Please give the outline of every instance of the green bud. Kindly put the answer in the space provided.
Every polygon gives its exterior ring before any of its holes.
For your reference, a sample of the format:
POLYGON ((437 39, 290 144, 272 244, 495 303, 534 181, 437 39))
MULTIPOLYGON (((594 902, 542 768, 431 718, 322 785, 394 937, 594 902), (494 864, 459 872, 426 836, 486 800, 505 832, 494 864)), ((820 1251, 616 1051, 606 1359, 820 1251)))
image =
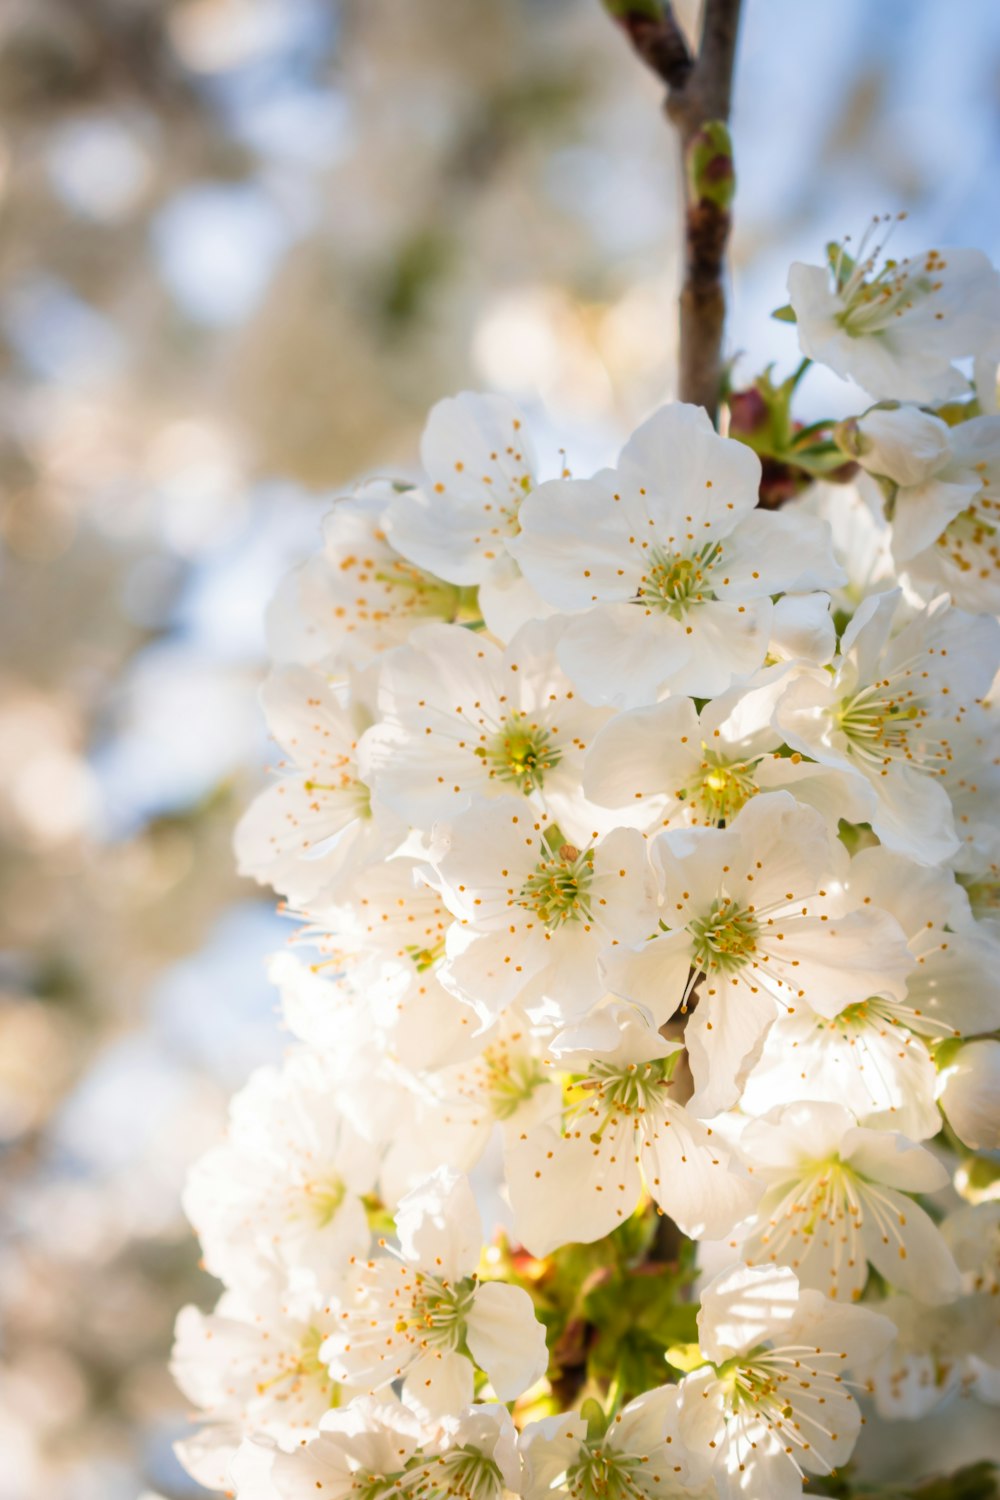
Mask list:
POLYGON ((599 1441, 604 1435, 608 1426, 608 1418, 599 1402, 593 1398, 588 1398, 581 1404, 581 1416, 587 1421, 587 1436, 590 1441, 599 1441))
POLYGON ((695 203, 708 202, 727 211, 733 202, 736 184, 731 138, 727 126, 722 121, 709 121, 695 134, 688 145, 686 162, 689 200, 695 203))

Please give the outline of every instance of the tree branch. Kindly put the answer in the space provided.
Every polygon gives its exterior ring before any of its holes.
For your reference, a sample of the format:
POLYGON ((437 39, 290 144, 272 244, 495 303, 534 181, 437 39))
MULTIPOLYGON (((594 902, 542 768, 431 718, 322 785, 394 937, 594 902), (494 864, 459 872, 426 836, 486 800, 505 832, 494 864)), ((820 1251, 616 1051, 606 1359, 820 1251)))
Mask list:
POLYGON ((716 422, 722 378, 722 355, 725 314, 724 269, 735 181, 728 123, 741 0, 704 0, 699 49, 694 56, 666 0, 604 0, 605 6, 626 33, 637 54, 667 86, 666 113, 678 132, 685 186, 685 274, 680 299, 679 395, 682 400, 703 406, 716 422))

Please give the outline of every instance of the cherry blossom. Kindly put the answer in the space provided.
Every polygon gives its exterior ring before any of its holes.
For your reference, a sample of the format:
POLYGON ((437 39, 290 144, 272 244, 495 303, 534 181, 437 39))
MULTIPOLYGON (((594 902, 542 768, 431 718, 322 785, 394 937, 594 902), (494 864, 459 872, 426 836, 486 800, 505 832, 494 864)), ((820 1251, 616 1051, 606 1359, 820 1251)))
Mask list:
POLYGON ((558 652, 564 669, 588 701, 627 709, 652 703, 669 691, 711 696, 750 676, 764 662, 771 631, 771 595, 834 586, 844 578, 832 555, 828 528, 821 522, 757 510, 759 461, 744 445, 719 437, 701 408, 677 404, 662 408, 637 431, 622 452, 618 468, 589 480, 553 481, 536 489, 520 510, 521 531, 507 546, 542 599, 571 616, 558 652))

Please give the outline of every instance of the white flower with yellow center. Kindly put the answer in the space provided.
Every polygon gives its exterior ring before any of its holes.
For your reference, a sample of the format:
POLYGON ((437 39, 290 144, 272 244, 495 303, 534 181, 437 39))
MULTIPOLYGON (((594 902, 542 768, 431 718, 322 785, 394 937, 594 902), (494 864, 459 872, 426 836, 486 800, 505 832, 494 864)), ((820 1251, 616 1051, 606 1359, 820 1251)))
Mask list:
POLYGON ((400 1197, 441 1163, 469 1173, 478 1164, 498 1129, 506 1150, 522 1139, 527 1130, 560 1114, 562 1101, 560 1072, 547 1050, 554 1028, 534 1024, 515 1004, 468 1045, 460 1059, 422 1075, 413 1087, 413 1127, 396 1133, 387 1150, 382 1176, 389 1199, 400 1197))
POLYGON ((840 844, 832 844, 820 813, 796 803, 786 791, 754 797, 726 829, 689 829, 661 833, 652 844, 652 860, 661 884, 660 931, 639 949, 608 958, 604 969, 611 990, 645 1007, 660 1025, 678 1011, 688 1015, 684 1036, 696 1085, 691 1110, 708 1118, 736 1102, 745 1076, 776 1016, 806 1008, 825 1016, 877 993, 902 997, 913 961, 898 923, 887 913, 861 904, 830 916, 830 899, 840 883, 847 856, 840 844))
POLYGON ((856 421, 854 442, 860 461, 868 471, 890 482, 891 548, 897 565, 929 599, 947 591, 955 604, 974 613, 996 614, 1000 609, 1000 416, 978 417, 951 427, 938 417, 914 407, 875 408, 856 421))
POLYGON ((650 833, 669 827, 714 826, 730 822, 757 792, 787 788, 798 800, 821 810, 835 833, 839 818, 864 817, 864 802, 854 791, 851 777, 794 754, 781 753, 782 737, 772 726, 773 708, 790 681, 787 669, 768 669, 746 689, 735 688, 703 705, 700 713, 692 700, 682 696, 615 715, 596 735, 585 759, 583 787, 587 797, 601 806, 615 809, 622 821, 650 833))
POLYGON ((763 664, 771 632, 771 595, 830 587, 844 579, 831 554, 829 530, 822 522, 757 509, 760 462, 746 445, 719 436, 702 408, 678 404, 662 408, 626 443, 617 468, 585 481, 553 481, 535 491, 521 509, 521 533, 507 545, 530 583, 551 606, 572 616, 558 650, 562 666, 582 694, 591 702, 627 709, 654 702, 668 692, 711 696, 746 678, 763 664))
POLYGON ((647 1391, 626 1405, 609 1420, 601 1421, 595 1413, 586 1418, 574 1411, 527 1424, 520 1436, 518 1445, 523 1467, 522 1493, 526 1500, 546 1500, 564 1495, 572 1500, 673 1500, 677 1497, 712 1496, 715 1488, 707 1478, 708 1464, 688 1453, 679 1435, 679 1392, 677 1386, 669 1385, 647 1391))
POLYGON ((184 1195, 185 1211, 200 1236, 206 1269, 248 1297, 271 1284, 277 1294, 288 1283, 308 1302, 322 1302, 330 1267, 367 1250, 371 1238, 363 1199, 377 1188, 379 1152, 357 1132, 343 1114, 337 1098, 337 1072, 318 1052, 298 1051, 279 1070, 261 1068, 232 1100, 227 1140, 207 1153, 191 1169, 184 1195))
POLYGON ((213 1313, 205 1314, 191 1305, 182 1310, 177 1320, 170 1371, 185 1396, 193 1403, 204 1426, 181 1446, 184 1465, 212 1488, 225 1488, 229 1460, 243 1437, 258 1433, 288 1449, 315 1434, 322 1415, 351 1395, 342 1391, 319 1357, 319 1348, 335 1322, 330 1313, 318 1309, 305 1318, 291 1313, 269 1293, 257 1291, 251 1302, 230 1292, 223 1296, 213 1313))
POLYGON ((767 1186, 740 1249, 748 1264, 772 1263, 792 1267, 802 1286, 816 1288, 834 1301, 857 1300, 864 1289, 870 1263, 888 1283, 928 1303, 952 1302, 960 1291, 959 1272, 937 1225, 911 1195, 941 1190, 949 1181, 948 1172, 931 1153, 895 1132, 865 1129, 839 1104, 814 1102, 789 1105, 745 1126, 739 1146, 756 1179, 767 1186))
POLYGON ((889 1320, 859 1306, 833 1304, 816 1291, 801 1289, 793 1272, 783 1267, 740 1268, 725 1272, 703 1289, 698 1317, 699 1345, 707 1363, 680 1381, 680 1435, 689 1450, 709 1461, 720 1500, 741 1500, 748 1495, 766 1495, 769 1500, 799 1500, 807 1476, 829 1474, 851 1456, 860 1428, 862 1416, 850 1389, 849 1371, 861 1362, 878 1358, 896 1333, 889 1320))
POLYGON ((438 820, 454 817, 475 799, 517 795, 558 821, 568 837, 586 837, 593 827, 594 813, 583 801, 580 790, 583 754, 608 714, 587 704, 576 692, 555 658, 560 628, 538 620, 523 627, 504 650, 480 634, 457 627, 427 627, 413 632, 410 645, 392 654, 383 667, 378 700, 380 720, 363 738, 361 753, 367 780, 385 804, 416 828, 429 829, 438 820))
POLYGON ((534 1255, 543 1256, 571 1241, 592 1242, 610 1233, 632 1213, 643 1189, 688 1235, 720 1237, 749 1212, 756 1196, 746 1175, 710 1128, 690 1116, 671 1090, 671 1079, 679 1045, 666 1041, 630 1007, 612 1003, 570 1031, 552 1049, 560 1068, 570 1074, 561 1130, 545 1123, 525 1129, 523 1142, 507 1151, 507 1176, 517 1236, 534 1255))
POLYGON ((374 1500, 426 1500, 430 1495, 445 1500, 501 1500, 505 1494, 517 1492, 519 1481, 515 1430, 506 1409, 498 1404, 476 1405, 436 1423, 421 1422, 399 1401, 361 1397, 324 1418, 318 1435, 293 1454, 275 1452, 259 1441, 245 1443, 232 1464, 238 1500, 266 1495, 282 1500, 374 1500))
POLYGON ((426 479, 419 487, 398 496, 387 515, 389 541, 405 558, 440 579, 467 589, 478 585, 478 607, 490 629, 501 639, 509 639, 519 625, 548 612, 507 552, 505 543, 519 533, 521 505, 537 483, 538 462, 522 413, 505 396, 465 392, 437 403, 429 414, 421 442, 421 456, 426 479))
POLYGON ((449 1168, 440 1168, 401 1201, 395 1214, 400 1250, 350 1262, 345 1293, 337 1298, 333 1315, 335 1327, 321 1346, 320 1356, 336 1380, 375 1392, 401 1380, 404 1398, 420 1415, 437 1415, 462 1408, 472 1399, 474 1366, 483 1369, 500 1401, 513 1400, 542 1376, 547 1362, 544 1327, 536 1321, 531 1299, 523 1289, 498 1282, 479 1282, 476 1273, 482 1242, 482 1225, 468 1181, 449 1168))
POLYGON ((871 596, 862 603, 842 638, 841 651, 832 672, 799 671, 777 706, 776 723, 790 746, 824 764, 851 771, 869 787, 868 820, 884 844, 925 864, 942 863, 959 848, 946 782, 955 739, 969 708, 988 691, 1000 661, 1000 626, 990 618, 969 615, 950 607, 944 595, 892 634, 901 614, 899 591, 871 596))
POLYGON ((875 218, 852 257, 845 245, 831 245, 829 267, 794 263, 788 277, 789 300, 796 315, 799 344, 803 354, 822 363, 844 378, 851 378, 877 398, 933 403, 968 392, 969 383, 952 364, 956 360, 983 353, 996 342, 995 330, 1000 317, 1000 277, 982 251, 971 249, 930 250, 913 258, 880 261, 888 236, 880 227, 888 223, 875 218), (882 244, 872 244, 881 232, 882 244))
MULTIPOLYGON (((306 923, 298 937, 321 954, 314 971, 337 985, 339 995, 361 995, 385 1050, 409 1068, 437 1068, 464 1053, 491 1018, 486 1010, 444 990, 438 976, 444 960, 446 932, 453 919, 437 892, 416 875, 421 866, 413 859, 399 857, 362 871, 334 901, 313 904, 304 916, 306 923)), ((336 1024, 329 1032, 329 1045, 337 1045, 336 1024)))
POLYGON ((260 694, 270 731, 289 759, 278 764, 279 779, 257 797, 238 825, 235 842, 240 873, 269 884, 296 905, 330 896, 358 871, 392 854, 406 834, 405 826, 392 814, 375 806, 358 767, 358 741, 372 717, 363 692, 333 689, 324 675, 301 666, 274 671, 260 694))
POLYGON ((386 514, 399 495, 399 485, 376 479, 360 487, 355 494, 337 500, 323 522, 323 549, 283 579, 267 613, 268 646, 276 664, 314 666, 332 674, 362 669, 381 653, 405 642, 413 626, 428 620, 452 621, 479 616, 474 591, 439 579, 399 554, 386 538, 386 514))
POLYGON ((642 835, 623 827, 590 844, 571 844, 555 825, 540 822, 522 800, 506 797, 476 806, 437 832, 431 856, 434 883, 457 920, 448 933, 442 983, 485 1006, 496 1015, 516 999, 541 1019, 564 1020, 584 1013, 604 992, 598 960, 618 945, 640 944, 656 922, 655 886, 642 835))

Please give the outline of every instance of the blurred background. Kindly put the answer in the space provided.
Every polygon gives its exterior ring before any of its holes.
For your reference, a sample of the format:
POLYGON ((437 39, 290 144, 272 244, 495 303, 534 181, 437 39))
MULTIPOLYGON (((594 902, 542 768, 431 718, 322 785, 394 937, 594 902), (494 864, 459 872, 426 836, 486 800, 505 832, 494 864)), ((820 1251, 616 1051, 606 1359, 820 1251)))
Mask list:
MULTIPOLYGON (((146 1489, 175 1500, 194 1493, 170 1452, 186 1418, 165 1366, 177 1306, 213 1298, 177 1204, 186 1164, 218 1134, 229 1093, 281 1047, 262 959, 287 937, 267 898, 233 874, 231 826, 260 780, 267 752, 254 698, 263 667, 262 610, 280 574, 312 547, 329 498, 356 474, 412 467, 424 411, 439 396, 466 387, 508 390, 538 419, 551 467, 561 442, 575 470, 610 458, 625 431, 672 391, 678 210, 672 141, 658 114, 659 91, 590 0, 5 0, 0 5, 0 990, 0 1323, 0 1500, 132 1500, 146 1489)), ((747 0, 734 118, 738 176, 731 346, 746 351, 745 369, 795 360, 794 332, 771 321, 791 258, 821 259, 826 239, 859 232, 874 211, 909 209, 897 250, 970 242, 1000 260, 1000 9, 994 1, 747 0)), ((953 1460, 941 1445, 955 1418, 898 1434, 930 1469, 953 1460)), ((853 400, 833 379, 804 387, 815 414, 853 400)))

